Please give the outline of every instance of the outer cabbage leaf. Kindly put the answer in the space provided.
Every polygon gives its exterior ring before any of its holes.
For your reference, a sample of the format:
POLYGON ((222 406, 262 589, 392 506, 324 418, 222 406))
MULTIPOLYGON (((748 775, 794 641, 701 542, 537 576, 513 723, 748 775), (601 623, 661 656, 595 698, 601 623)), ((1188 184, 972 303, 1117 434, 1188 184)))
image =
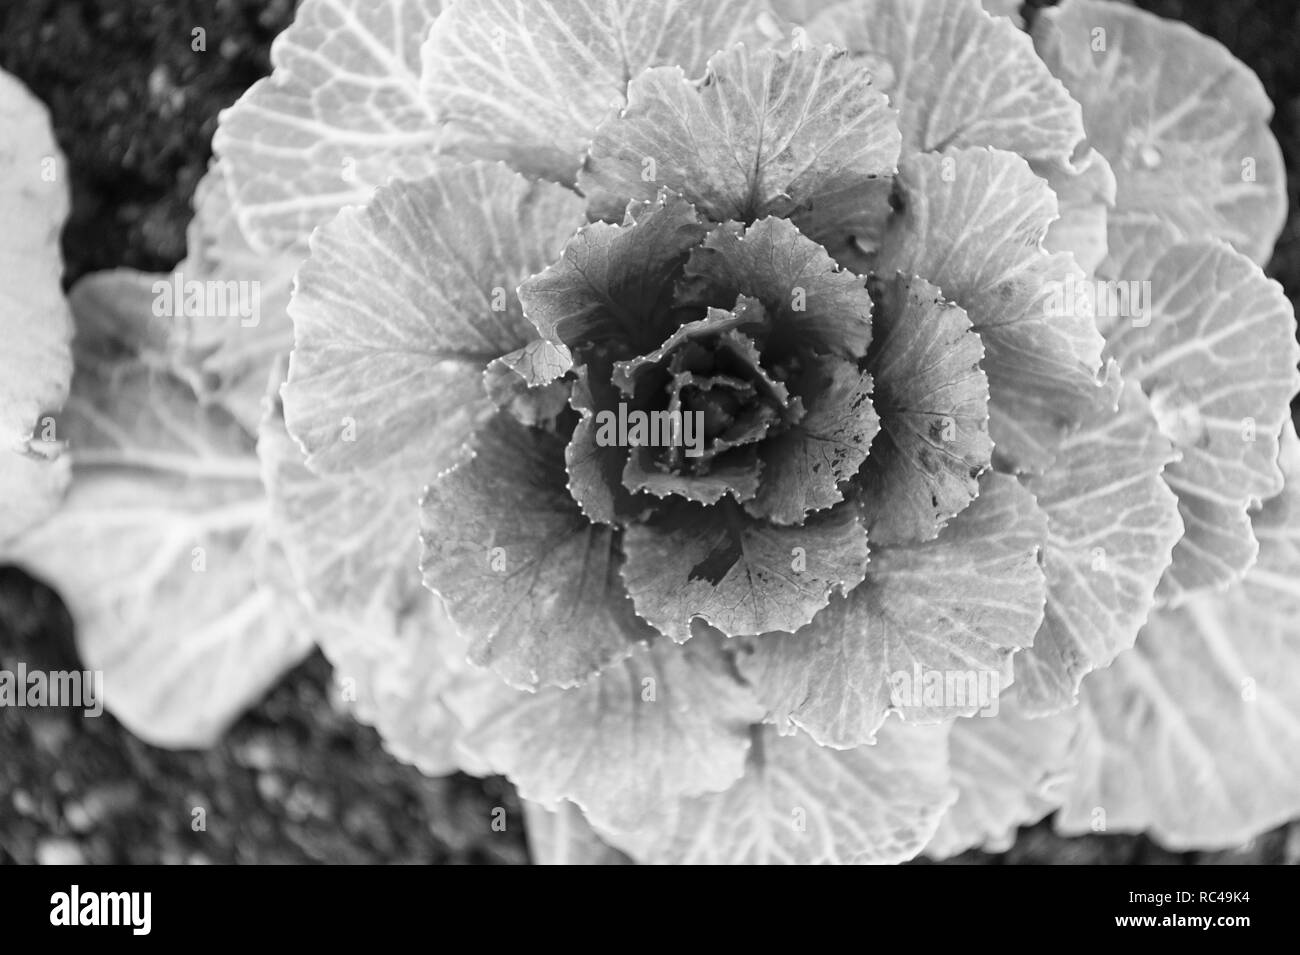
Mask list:
POLYGON ((949 736, 950 767, 959 795, 924 852, 929 856, 942 859, 976 848, 991 852, 1005 852, 1014 844, 1019 826, 1036 823, 1060 804, 1062 787, 1069 772, 1070 746, 1076 723, 1073 711, 1048 717, 1028 718, 1017 710, 1014 690, 1003 694, 1000 711, 994 716, 956 720, 949 736))
MULTIPOLYGON (((73 615, 80 654, 88 669, 103 671, 106 706, 140 738, 164 746, 209 746, 241 712, 308 652, 312 643, 299 606, 290 596, 284 559, 267 535, 267 506, 250 437, 233 418, 219 410, 204 409, 187 386, 132 355, 129 332, 115 341, 102 338, 103 318, 79 318, 78 369, 59 425, 67 440, 75 478, 63 508, 48 522, 13 541, 4 554, 57 587, 73 615)), ((95 295, 73 296, 76 302, 94 302, 95 295)))
POLYGON ((539 270, 556 255, 581 218, 579 199, 555 185, 531 183, 495 164, 444 168, 418 183, 395 182, 380 189, 366 208, 349 208, 313 236, 311 256, 300 270, 290 312, 295 328, 295 346, 283 395, 288 429, 308 452, 307 465, 318 472, 343 472, 371 468, 388 461, 422 464, 431 473, 452 460, 472 431, 494 408, 481 382, 484 367, 535 338, 512 291, 523 278, 539 270))
POLYGON ((1161 598, 1176 603, 1199 588, 1224 588, 1241 577, 1253 561, 1257 550, 1246 515, 1247 507, 1280 492, 1283 478, 1277 464, 1279 431, 1289 418, 1289 402, 1300 386, 1294 313, 1281 287, 1244 256, 1218 240, 1199 240, 1172 246, 1132 281, 1150 281, 1150 309, 1138 318, 1120 319, 1108 334, 1108 345, 1129 378, 1138 381, 1149 396, 1161 429, 1174 443, 1181 457, 1166 470, 1166 480, 1177 493, 1188 532, 1174 550, 1173 563, 1161 585, 1161 598))
POLYGON ((383 469, 345 474, 317 475, 306 468, 301 451, 285 431, 280 409, 274 405, 262 423, 257 448, 270 505, 270 533, 285 553, 296 588, 310 608, 314 637, 334 666, 338 694, 360 719, 377 727, 387 750, 431 775, 476 768, 454 747, 462 727, 442 702, 442 693, 453 686, 496 681, 495 675, 469 667, 466 642, 452 626, 441 603, 423 588, 418 568, 419 548, 415 526, 419 499, 427 475, 423 468, 383 469))
POLYGON ((1036 174, 1045 179, 1057 199, 1060 217, 1049 225, 1043 246, 1050 252, 1070 252, 1083 270, 1091 276, 1107 258, 1109 249, 1107 237, 1109 214, 1115 203, 1117 186, 1114 173, 1105 157, 1096 150, 1091 148, 1075 162, 1045 161, 1030 163, 1036 174))
POLYGON ((857 197, 876 180, 895 173, 900 141, 896 116, 872 85, 871 76, 833 48, 751 51, 741 44, 711 58, 705 77, 692 83, 678 66, 650 70, 631 81, 627 109, 597 129, 579 184, 596 216, 618 219, 629 198, 650 199, 661 185, 683 195, 713 221, 752 221, 769 215, 792 219, 802 232, 834 253, 863 228, 856 220, 857 197))
POLYGON ((393 177, 417 179, 434 171, 434 151, 440 137, 432 108, 420 88, 420 46, 444 0, 302 0, 293 23, 271 45, 272 75, 254 84, 222 117, 212 145, 228 172, 234 211, 240 228, 257 251, 272 252, 296 246, 303 252, 307 236, 344 206, 366 202, 374 189, 393 177))
POLYGON ((205 404, 218 404, 231 412, 253 434, 260 427, 268 378, 280 357, 288 353, 293 343, 293 328, 287 312, 295 272, 301 262, 303 248, 260 253, 252 248, 239 228, 229 196, 225 163, 214 162, 195 189, 193 218, 187 234, 188 254, 172 275, 154 277, 183 290, 191 282, 205 283, 202 309, 190 310, 188 298, 172 295, 173 314, 160 316, 169 323, 167 348, 175 372, 190 384, 205 404), (212 314, 208 309, 209 297, 217 308, 212 314), (254 307, 242 310, 234 305, 254 307))
MULTIPOLYGON (((1099 281, 1116 281, 1122 278, 1149 276, 1153 266, 1171 247, 1183 241, 1173 226, 1155 220, 1130 229, 1126 240, 1111 246, 1108 239, 1106 258, 1095 268, 1099 281)), ((1099 330, 1107 337, 1113 334, 1116 325, 1126 319, 1131 319, 1131 314, 1121 315, 1118 306, 1096 310, 1096 319, 1099 330)), ((1103 287, 1106 296, 1114 294, 1118 305, 1118 291, 1112 293, 1103 287)))
POLYGON ((780 737, 772 728, 757 730, 744 778, 723 793, 682 800, 667 831, 607 837, 642 862, 660 864, 894 864, 915 856, 932 836, 940 818, 956 797, 947 766, 946 726, 916 727, 890 724, 876 744, 842 752, 819 746, 803 735, 780 737))
POLYGON ((596 126, 607 116, 625 105, 628 80, 649 67, 679 65, 690 77, 701 74, 709 57, 749 30, 761 7, 753 0, 647 0, 633 4, 611 0, 454 0, 434 25, 424 45, 422 87, 428 101, 436 105, 437 121, 446 126, 445 148, 470 157, 504 160, 526 175, 572 184, 596 126))
POLYGON ((1144 242, 1145 227, 1153 222, 1173 227, 1184 238, 1220 238, 1262 265, 1268 258, 1287 213, 1285 166, 1278 146, 1268 129, 1273 107, 1257 77, 1216 41, 1181 23, 1168 21, 1128 5, 1090 0, 1069 0, 1042 12, 1032 30, 1039 54, 1080 103, 1090 144, 1107 157, 1117 180, 1116 204, 1109 217, 1109 245, 1122 256, 1127 245, 1144 242))
POLYGON ((1160 583, 1157 596, 1163 604, 1178 605, 1190 595, 1203 590, 1223 590, 1242 577, 1258 558, 1259 546, 1253 531, 1248 508, 1240 503, 1227 504, 1205 498, 1189 487, 1170 482, 1178 497, 1179 512, 1186 530, 1175 546, 1171 564, 1160 583))
POLYGON ((60 408, 67 394, 73 365, 69 345, 73 324, 60 287, 62 264, 58 249, 59 233, 68 208, 66 170, 43 107, 17 80, 0 70, 0 126, 5 132, 0 148, 0 220, 6 224, 0 237, 0 333, 5 345, 0 357, 0 542, 38 522, 58 505, 70 475, 59 437, 41 417, 60 408))
POLYGON ((562 442, 552 434, 526 428, 507 416, 498 416, 478 434, 472 459, 439 476, 427 489, 422 505, 423 547, 421 567, 426 585, 446 601, 452 620, 471 640, 470 656, 475 665, 491 666, 513 686, 531 689, 540 684, 571 688, 633 652, 633 645, 654 635, 638 618, 621 584, 618 538, 613 528, 591 523, 568 496, 562 442))
POLYGON ((1171 551, 1184 530, 1175 498, 1162 479, 1162 471, 1175 455, 1168 441, 1160 434, 1146 398, 1134 383, 1123 385, 1113 364, 1106 388, 1083 426, 1064 440, 1049 471, 1025 481, 1048 516, 1048 536, 1044 559, 1048 582, 1048 598, 1044 623, 1031 649, 1016 656, 1015 677, 1021 702, 1027 715, 1042 715, 1072 706, 1085 673, 1108 664, 1123 650, 1130 648, 1154 604, 1155 588, 1170 562, 1171 551))
POLYGON ((135 350, 146 362, 175 376, 192 390, 202 405, 222 409, 235 417, 250 434, 257 434, 262 419, 268 380, 274 371, 278 387, 294 333, 287 312, 294 274, 302 256, 295 250, 266 254, 253 251, 236 225, 226 189, 224 165, 214 162, 196 188, 186 259, 171 273, 147 273, 125 268, 98 273, 94 282, 77 287, 79 316, 112 336, 114 328, 130 328, 135 350))
POLYGON ((1024 5, 1023 0, 981 0, 981 4, 986 12, 995 17, 1005 17, 1018 27, 1024 27, 1024 20, 1020 11, 1024 5))
POLYGON ((999 457, 1016 469, 1041 470, 1050 461, 1051 447, 1062 428, 1074 425, 1092 404, 1103 343, 1089 307, 1075 308, 1061 290, 1085 277, 1069 253, 1047 253, 1041 244, 1058 207, 1051 190, 1020 157, 999 150, 967 149, 915 156, 904 161, 900 174, 903 208, 889 223, 880 257, 879 272, 891 276, 895 270, 923 276, 964 309, 983 341, 990 394, 990 431, 999 457))
POLYGON ((494 692, 499 681, 494 673, 471 666, 466 660, 466 643, 447 617, 438 599, 429 594, 396 617, 387 609, 368 607, 366 613, 324 614, 313 616, 314 637, 334 668, 335 690, 358 719, 377 728, 385 750, 428 775, 443 775, 459 771, 486 776, 492 771, 457 745, 466 728, 446 705, 446 697, 453 692, 486 694, 494 692))
POLYGON ((845 597, 836 598, 805 627, 795 633, 770 633, 748 642, 737 664, 779 728, 798 726, 820 745, 847 748, 870 743, 891 710, 911 722, 937 722, 986 709, 996 713, 998 693, 1011 682, 1013 651, 1031 644, 1042 620, 1046 583, 1037 559, 1046 533, 1046 519, 1029 494, 1011 477, 990 472, 982 479, 979 497, 932 542, 876 550, 865 581, 845 597), (952 695, 929 691, 934 674, 952 695))
POLYGON ((1028 36, 1006 18, 987 15, 977 0, 846 0, 812 17, 806 26, 811 37, 849 50, 872 68, 878 86, 888 94, 892 106, 899 111, 905 154, 912 151, 926 152, 973 146, 989 146, 1014 152, 1026 158, 1068 160, 1084 134, 1080 108, 1039 59, 1028 36))
POLYGON ((538 865, 616 865, 629 864, 631 860, 617 850, 605 844, 575 805, 564 801, 557 809, 552 810, 526 800, 523 804, 526 831, 532 864, 538 865))
POLYGON ((723 790, 741 776, 750 742, 749 725, 762 715, 748 690, 735 679, 717 644, 702 638, 682 647, 664 639, 636 650, 633 655, 575 690, 543 689, 531 694, 500 685, 496 692, 449 693, 448 704, 470 730, 460 745, 490 768, 509 776, 523 797, 551 808, 566 799, 578 805, 597 828, 624 831, 644 826, 655 828, 679 797, 723 790))
POLYGON ((1261 550, 1257 564, 1228 592, 1197 594, 1176 609, 1158 611, 1139 637, 1136 648, 1120 655, 1110 667, 1090 675, 1082 687, 1081 731, 1071 759, 1079 769, 1056 823, 1061 832, 1148 830, 1159 841, 1174 850, 1234 847, 1300 813, 1300 777, 1296 773, 1295 754, 1300 751, 1300 587, 1300 443, 1288 424, 1283 451, 1287 488, 1253 516, 1261 550))

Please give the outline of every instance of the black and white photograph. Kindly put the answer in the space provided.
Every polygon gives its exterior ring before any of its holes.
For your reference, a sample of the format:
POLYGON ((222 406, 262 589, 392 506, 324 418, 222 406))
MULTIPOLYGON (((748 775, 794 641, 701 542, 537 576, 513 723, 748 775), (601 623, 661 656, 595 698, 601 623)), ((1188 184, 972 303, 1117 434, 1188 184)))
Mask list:
POLYGON ((1300 290, 1300 7, 1287 0, 244 0, 4 0, 0 29, 0 864, 61 867, 23 922, 147 935, 166 904, 115 885, 187 882, 149 867, 304 865, 911 865, 1105 867, 1110 890, 1086 911, 1114 936, 1162 925, 1241 939, 1253 912, 1239 876, 1185 868, 1300 864, 1300 443, 1291 414, 1300 378, 1295 302, 1300 290), (1186 885, 1131 868, 1183 866, 1186 885))

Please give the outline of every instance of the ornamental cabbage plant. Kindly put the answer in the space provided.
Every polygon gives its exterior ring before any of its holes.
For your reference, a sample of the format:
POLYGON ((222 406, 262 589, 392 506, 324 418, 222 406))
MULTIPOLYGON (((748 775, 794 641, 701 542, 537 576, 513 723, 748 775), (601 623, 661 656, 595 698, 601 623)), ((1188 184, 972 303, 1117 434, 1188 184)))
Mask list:
POLYGON ((1216 42, 1123 4, 1075 0, 1039 12, 1026 32, 1014 4, 950 0, 307 0, 273 49, 274 72, 222 115, 184 261, 172 276, 102 273, 74 288, 76 370, 61 426, 74 477, 61 510, 5 547, 69 597, 87 665, 103 668, 108 706, 145 738, 176 745, 205 744, 315 642, 334 662, 340 693, 395 754, 429 772, 503 773, 519 788, 539 860, 674 863, 887 863, 1009 846, 1018 827, 1052 814, 1060 832, 1147 831, 1172 849, 1234 846, 1300 813, 1300 483, 1300 450, 1288 408, 1300 385, 1293 307, 1263 271, 1287 212, 1285 173, 1260 82, 1216 42))

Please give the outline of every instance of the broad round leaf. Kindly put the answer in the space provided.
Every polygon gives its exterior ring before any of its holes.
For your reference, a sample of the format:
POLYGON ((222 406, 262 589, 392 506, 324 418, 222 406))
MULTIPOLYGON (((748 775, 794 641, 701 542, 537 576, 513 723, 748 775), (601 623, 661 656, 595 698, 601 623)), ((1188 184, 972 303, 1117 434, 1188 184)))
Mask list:
POLYGON ((726 636, 753 635, 777 630, 794 631, 810 621, 830 601, 833 591, 846 592, 861 583, 867 564, 867 538, 852 506, 845 504, 811 517, 801 526, 779 526, 749 517, 738 506, 725 502, 709 507, 680 503, 655 523, 632 525, 624 534, 627 559, 622 573, 639 615, 660 632, 681 643, 691 638, 691 623, 697 619, 720 630, 726 636))
POLYGON ((0 126, 4 131, 0 154, 0 219, 6 224, 0 235, 0 337, 5 342, 0 358, 0 542, 34 524, 56 507, 69 478, 69 468, 51 418, 42 422, 42 416, 59 409, 67 394, 73 365, 69 345, 73 324, 61 290, 62 261, 59 252, 59 234, 68 206, 65 164, 57 147, 43 106, 14 78, 0 70, 0 126))
POLYGON ((627 109, 598 128, 578 183, 596 216, 618 218, 630 198, 651 199, 661 185, 683 195, 713 221, 750 221, 770 215, 792 219, 803 233, 834 252, 862 231, 853 214, 858 194, 876 180, 895 173, 900 141, 896 116, 873 86, 870 74, 833 47, 751 51, 743 44, 711 57, 706 75, 695 83, 678 67, 657 68, 632 79, 627 109))
POLYGON ((844 752, 821 747, 802 734, 783 737, 770 728, 757 733, 744 777, 724 793, 683 800, 665 834, 658 832, 614 840, 641 862, 656 864, 895 864, 914 857, 933 835, 940 818, 956 797, 947 766, 946 727, 909 727, 895 723, 882 732, 879 743, 844 752))
POLYGON ((195 188, 194 217, 187 232, 188 254, 174 272, 154 279, 152 313, 167 325, 167 350, 176 373, 194 387, 201 401, 228 409, 250 433, 257 433, 262 417, 268 379, 281 357, 287 355, 293 344, 293 327, 287 312, 294 276, 305 253, 305 245, 268 253, 253 250, 238 225, 230 199, 226 163, 214 162, 195 188))
POLYGON ((1011 151, 1030 159, 1069 159, 1084 133, 1079 107, 1039 59, 1028 36, 1006 18, 989 16, 976 0, 846 0, 809 19, 807 26, 811 38, 847 49, 873 68, 877 85, 885 91, 900 116, 905 154, 974 146, 990 146, 1011 151))
POLYGON ((761 8, 754 0, 643 0, 634 4, 611 0, 454 0, 434 25, 423 48, 424 69, 420 84, 428 101, 436 105, 437 123, 446 125, 446 148, 472 158, 502 159, 528 176, 572 184, 595 128, 605 117, 625 106, 628 80, 651 66, 678 65, 693 77, 702 73, 708 57, 746 32, 761 8))
POLYGON ((1161 579, 1156 597, 1165 605, 1177 605, 1199 591, 1222 591, 1240 579, 1256 561, 1259 549, 1247 508, 1239 503, 1226 504, 1203 497, 1191 487, 1170 483, 1178 498, 1178 508, 1185 530, 1173 551, 1171 565, 1161 579))
POLYGON ((1003 694, 997 714, 954 721, 949 737, 950 770, 959 795, 924 851, 931 858, 944 859, 975 848, 990 852, 1006 852, 1015 843, 1019 827, 1036 823, 1060 804, 1062 785, 1069 771, 1069 749, 1076 722, 1072 712, 1041 718, 1027 718, 1015 707, 1015 690, 1003 694))
POLYGON ((420 45, 445 2, 441 0, 302 0, 292 25, 271 45, 272 75, 252 85, 234 106, 223 113, 212 145, 227 171, 235 215, 240 228, 257 252, 273 252, 294 247, 305 253, 305 238, 344 206, 366 202, 374 190, 392 177, 416 179, 434 172, 434 151, 440 138, 433 111, 420 88, 420 45))
POLYGON ((405 613, 396 617, 387 608, 365 607, 366 611, 312 615, 315 639, 334 668, 334 690, 359 720, 376 728, 385 750, 398 759, 416 766, 423 774, 437 776, 460 771, 484 775, 492 771, 458 745, 466 728, 445 703, 450 693, 487 695, 496 692, 500 680, 494 673, 474 667, 466 661, 466 641, 458 634, 436 597, 427 593, 405 613))
POLYGON ((502 686, 487 695, 477 689, 448 695, 449 706, 469 729, 461 748, 514 781, 522 797, 552 808, 565 799, 578 805, 598 829, 624 831, 657 826, 679 797, 723 790, 740 778, 750 743, 749 725, 762 715, 747 689, 735 679, 716 644, 702 638, 682 648, 665 639, 637 649, 630 658, 608 669, 582 687, 565 691, 547 687, 531 694, 502 686))
POLYGON ((619 576, 620 558, 615 530, 589 521, 567 495, 562 443, 555 436, 523 426, 501 414, 479 433, 472 459, 439 476, 427 489, 422 505, 423 553, 420 564, 426 585, 445 600, 454 623, 471 639, 470 658, 476 665, 493 667, 511 685, 528 689, 541 685, 572 687, 633 652, 633 645, 654 635, 635 615, 619 576))
POLYGON ((965 310, 985 347, 984 369, 991 393, 990 432, 999 456, 1016 469, 1041 470, 1050 461, 1051 447, 1061 429, 1077 423, 1093 402, 1103 343, 1087 302, 1079 309, 1061 291, 1085 277, 1069 253, 1047 253, 1042 242, 1059 209, 1053 193, 1020 156, 998 150, 963 149, 905 159, 900 172, 903 209, 889 223, 877 268, 884 276, 899 271, 924 277, 965 310))
POLYGON ((1181 23, 1165 20, 1132 6, 1093 0, 1067 0, 1037 17, 1033 33, 1039 54, 1082 106, 1089 143, 1108 159, 1117 180, 1115 208, 1108 214, 1110 251, 1122 256, 1126 246, 1143 242, 1145 227, 1154 222, 1173 227, 1183 238, 1217 238, 1227 241, 1259 264, 1266 263, 1287 214, 1286 173, 1279 147, 1268 129, 1273 107, 1257 77, 1216 41, 1181 23))
POLYGON ((1172 440, 1181 457, 1166 470, 1166 480, 1178 495, 1188 535, 1174 549, 1173 565, 1161 586, 1161 598, 1177 603, 1200 587, 1224 588, 1241 577, 1253 561, 1256 549, 1246 516, 1247 507, 1281 491, 1282 476, 1277 464, 1279 431, 1290 416, 1290 401, 1300 387, 1294 312, 1281 287, 1244 256, 1218 240, 1200 240, 1174 245, 1130 281, 1148 283, 1146 308, 1139 314, 1119 318, 1108 335, 1109 350, 1121 362, 1126 377, 1137 381, 1148 395, 1162 432, 1172 440))
POLYGON ((1030 163, 1036 174, 1045 179, 1057 199, 1060 217, 1050 224, 1044 240, 1044 247, 1050 252, 1070 252, 1084 272, 1093 275, 1107 258, 1109 249, 1107 235, 1109 215, 1116 201, 1116 178, 1104 156, 1091 147, 1077 162, 1041 161, 1030 163))
POLYGON ((285 431, 281 410, 274 401, 260 428, 257 451, 270 504, 270 535, 284 552, 299 594, 310 608, 313 636, 333 665, 337 693, 360 719, 377 727, 388 751, 432 775, 477 768, 455 746, 462 727, 442 702, 442 693, 453 687, 496 682, 496 675, 470 667, 466 659, 467 641, 457 633, 440 601, 423 587, 419 571, 418 502, 428 473, 422 468, 390 468, 344 474, 317 475, 306 467, 301 450, 285 431))
POLYGON ((845 597, 836 598, 805 627, 795 633, 770 633, 748 642, 737 663, 778 727, 798 726, 820 744, 844 749, 870 743, 891 710, 914 722, 936 722, 996 707, 999 692, 1011 682, 1013 651, 1030 645, 1042 619, 1045 585, 1039 558, 1047 523, 1031 497, 1013 478, 989 472, 982 481, 979 497, 932 542, 876 550, 864 582, 845 597))
POLYGON ((1295 770, 1295 754, 1300 751, 1300 645, 1295 624, 1300 611, 1300 444, 1288 425, 1287 488, 1253 517, 1261 548, 1258 563, 1225 594, 1198 594, 1176 609, 1158 611, 1138 639, 1137 646, 1083 681, 1081 730, 1071 759, 1078 769, 1056 822, 1066 834, 1094 830, 1100 821, 1108 831, 1146 831, 1173 850, 1235 847, 1300 813, 1300 779, 1295 770))
POLYGON ((295 329, 295 345, 283 397, 289 432, 308 450, 307 465, 318 472, 345 472, 372 468, 389 461, 418 462, 431 473, 452 460, 474 428, 493 408, 480 380, 487 364, 534 339, 513 291, 523 278, 538 271, 556 255, 581 218, 580 200, 559 186, 530 183, 496 164, 442 167, 437 174, 417 182, 395 182, 379 190, 366 208, 350 207, 313 236, 311 255, 300 271, 290 309, 295 329))
POLYGON ((1123 386, 1113 364, 1107 387, 1094 405, 1090 420, 1063 441, 1050 470, 1025 482, 1048 515, 1048 536, 1044 562, 1049 586, 1045 619, 1031 649, 1016 656, 1015 679, 1026 714, 1042 715, 1072 706, 1085 673, 1108 664, 1133 642, 1153 607, 1156 585, 1169 565, 1171 552, 1183 529, 1175 498, 1162 479, 1162 472, 1175 455, 1168 441, 1160 434, 1146 398, 1133 382, 1123 386))
MULTIPOLYGON (((4 554, 58 588, 73 615, 79 652, 87 668, 103 671, 105 705, 137 735, 155 745, 210 746, 241 713, 312 647, 303 609, 293 598, 282 556, 268 534, 267 506, 251 439, 235 420, 222 411, 204 409, 185 385, 134 357, 100 358, 112 353, 102 338, 83 335, 72 391, 58 424, 69 445, 74 478, 66 503, 51 520, 14 540, 4 554)), ((103 330, 103 316, 78 321, 84 330, 103 330)), ((76 302, 96 302, 95 295, 78 295, 76 302)))

